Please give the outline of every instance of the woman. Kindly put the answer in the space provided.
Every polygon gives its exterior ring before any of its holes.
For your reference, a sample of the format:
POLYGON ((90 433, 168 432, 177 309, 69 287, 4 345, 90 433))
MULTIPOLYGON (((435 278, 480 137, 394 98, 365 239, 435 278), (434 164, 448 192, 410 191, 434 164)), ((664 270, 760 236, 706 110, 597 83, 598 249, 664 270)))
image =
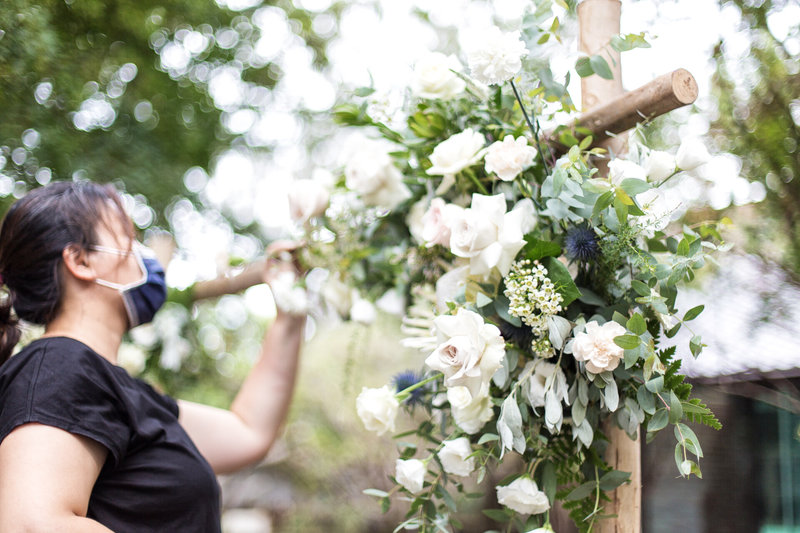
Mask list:
MULTIPOLYGON (((10 297, 0 309, 0 386, 0 532, 86 532, 105 531, 214 532, 220 530, 219 491, 214 474, 229 472, 262 459, 276 438, 287 411, 294 384, 304 318, 279 311, 263 342, 260 356, 228 411, 165 397, 114 364, 123 336, 128 329, 151 319, 166 297, 163 269, 135 243, 133 227, 112 187, 88 183, 60 182, 33 191, 10 207, 0 230, 0 274, 10 297), (9 359, 19 335, 16 318, 45 326, 45 334, 9 359)), ((271 271, 295 267, 270 260, 271 271)), ((278 253, 292 248, 279 244, 267 252, 278 253)))

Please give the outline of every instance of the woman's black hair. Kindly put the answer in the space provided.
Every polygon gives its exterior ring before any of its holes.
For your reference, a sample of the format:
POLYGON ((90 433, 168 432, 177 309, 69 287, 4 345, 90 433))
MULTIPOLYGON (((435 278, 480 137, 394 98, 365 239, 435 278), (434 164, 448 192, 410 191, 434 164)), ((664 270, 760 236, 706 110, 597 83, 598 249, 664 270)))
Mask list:
POLYGON ((117 209, 122 216, 125 212, 118 194, 112 186, 85 182, 64 181, 50 184, 32 191, 11 206, 0 227, 0 275, 7 289, 7 297, 0 304, 0 365, 9 358, 20 337, 19 319, 44 326, 57 316, 62 298, 62 254, 65 247, 76 246, 83 249, 96 242, 96 230, 99 224, 104 223, 109 208, 117 209))

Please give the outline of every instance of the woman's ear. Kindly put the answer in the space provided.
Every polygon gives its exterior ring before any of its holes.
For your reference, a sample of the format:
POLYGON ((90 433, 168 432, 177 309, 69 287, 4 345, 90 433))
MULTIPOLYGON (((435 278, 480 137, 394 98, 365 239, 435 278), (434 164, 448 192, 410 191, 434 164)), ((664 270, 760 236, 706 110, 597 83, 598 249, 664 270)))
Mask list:
POLYGON ((79 246, 74 244, 66 247, 62 252, 62 257, 64 266, 69 273, 74 277, 80 280, 87 281, 94 281, 97 277, 96 273, 89 260, 89 256, 88 252, 79 246))

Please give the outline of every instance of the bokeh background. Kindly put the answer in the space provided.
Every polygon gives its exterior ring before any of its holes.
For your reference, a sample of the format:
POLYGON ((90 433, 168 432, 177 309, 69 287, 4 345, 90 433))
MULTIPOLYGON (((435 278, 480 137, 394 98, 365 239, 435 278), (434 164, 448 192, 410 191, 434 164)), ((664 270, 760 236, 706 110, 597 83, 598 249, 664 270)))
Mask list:
MULTIPOLYGON (((257 353, 260 337, 275 313, 270 291, 262 286, 201 303, 190 299, 191 285, 257 259, 271 240, 293 235, 285 197, 292 180, 308 177, 330 185, 338 179, 356 133, 334 125, 332 110, 367 86, 375 89, 373 108, 400 122, 414 61, 431 50, 459 54, 462 35, 490 23, 518 29, 526 9, 551 8, 564 24, 564 46, 549 43, 531 51, 561 81, 577 60, 577 21, 557 3, 546 0, 169 0, 4 0, 0 5, 0 212, 31 189, 56 180, 89 180, 115 183, 145 240, 168 233, 177 245, 168 269, 171 300, 152 325, 134 329, 120 356, 129 370, 176 396, 226 407, 257 353)), ((691 482, 696 507, 688 508, 680 526, 687 531, 800 531, 800 461, 797 390, 800 259, 800 5, 796 0, 623 0, 622 33, 645 32, 653 47, 623 54, 623 83, 631 90, 676 67, 688 68, 698 80, 701 98, 692 106, 656 120, 645 133, 656 147, 674 147, 686 136, 700 136, 714 155, 709 163, 670 189, 677 224, 729 217, 732 223, 725 237, 736 244, 715 273, 697 281, 690 299, 709 302, 703 324, 707 353, 690 370, 727 427, 711 437, 711 474, 691 482), (734 492, 726 501, 712 497, 722 490, 734 492), (729 461, 748 463, 749 468, 734 469, 729 461)), ((226 532, 391 531, 404 511, 399 501, 385 515, 362 488, 388 488, 395 455, 392 440, 365 433, 355 414, 354 401, 362 386, 380 386, 401 370, 421 368, 421 355, 400 348, 399 319, 388 305, 359 321, 342 322, 330 309, 319 308, 309 325, 298 388, 285 434, 264 463, 240 475, 223 478, 226 532)), ((685 503, 686 485, 669 486, 673 473, 645 469, 645 531, 674 531, 669 510, 685 503)), ((465 531, 482 531, 492 525, 467 510, 465 531)), ((574 100, 579 101, 579 83, 569 85, 574 100)))

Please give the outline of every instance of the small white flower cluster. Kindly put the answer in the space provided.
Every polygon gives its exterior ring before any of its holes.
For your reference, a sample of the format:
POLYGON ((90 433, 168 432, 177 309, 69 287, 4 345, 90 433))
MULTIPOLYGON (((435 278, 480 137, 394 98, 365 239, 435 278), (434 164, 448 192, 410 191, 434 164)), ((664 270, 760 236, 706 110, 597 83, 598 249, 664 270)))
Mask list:
POLYGON ((560 313, 563 297, 555 289, 553 282, 547 276, 547 269, 537 261, 532 262, 527 259, 514 262, 510 272, 505 279, 506 288, 504 293, 509 300, 509 313, 513 316, 519 317, 526 325, 530 326, 537 337, 546 337, 548 330, 547 317, 560 313))

